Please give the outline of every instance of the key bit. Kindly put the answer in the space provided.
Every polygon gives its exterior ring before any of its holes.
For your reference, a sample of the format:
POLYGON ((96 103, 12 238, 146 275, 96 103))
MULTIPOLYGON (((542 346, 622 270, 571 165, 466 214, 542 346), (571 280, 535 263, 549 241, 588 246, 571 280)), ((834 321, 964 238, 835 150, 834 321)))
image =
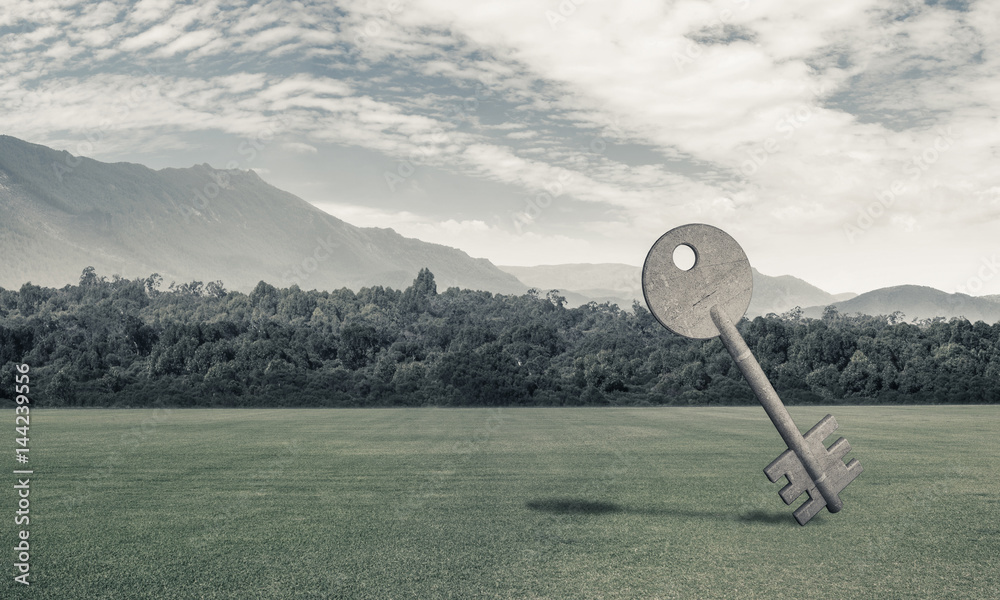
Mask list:
MULTIPOLYGON (((791 450, 787 450, 764 469, 765 474, 771 482, 776 482, 784 475, 789 483, 778 494, 786 504, 790 504, 804 492, 808 493, 809 499, 792 514, 802 526, 825 506, 832 512, 838 512, 840 508, 833 509, 829 507, 823 495, 819 492, 795 453, 791 450)), ((829 480, 829 487, 836 495, 863 470, 858 460, 853 458, 847 465, 843 464, 843 457, 851 450, 850 445, 845 438, 840 437, 827 449, 822 442, 838 427, 835 418, 829 414, 803 436, 814 457, 819 456, 823 471, 829 480)))
POLYGON ((842 509, 839 493, 863 470, 857 458, 844 465, 843 458, 851 447, 842 436, 827 449, 823 442, 838 426, 833 416, 829 414, 803 436, 797 427, 734 324, 744 316, 752 295, 752 271, 747 257, 737 242, 722 230, 705 224, 690 224, 673 229, 662 236, 651 248, 643 267, 643 290, 646 302, 655 318, 670 331, 694 339, 720 337, 788 448, 764 470, 770 481, 777 482, 783 475, 789 482, 778 494, 787 505, 805 493, 810 497, 792 515, 803 526, 825 506, 832 514, 842 509), (689 269, 682 269, 674 263, 674 251, 683 244, 695 252, 695 264, 689 269))

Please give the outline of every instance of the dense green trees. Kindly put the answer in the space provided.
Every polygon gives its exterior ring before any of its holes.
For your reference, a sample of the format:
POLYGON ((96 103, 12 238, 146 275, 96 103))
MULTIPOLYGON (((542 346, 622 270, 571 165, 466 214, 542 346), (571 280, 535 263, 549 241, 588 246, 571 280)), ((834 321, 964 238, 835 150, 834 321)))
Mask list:
MULTIPOLYGON (((263 406, 753 404, 755 399, 719 340, 693 341, 666 332, 638 302, 628 312, 604 303, 568 309, 558 292, 509 296, 451 288, 439 293, 432 272, 422 269, 411 287, 401 291, 379 287, 327 292, 280 289, 261 281, 250 294, 227 292, 221 282, 172 284, 163 292, 157 273, 143 280, 108 279, 87 268, 76 285, 56 290, 25 283, 18 291, 0 289, 0 397, 12 399, 14 365, 30 363, 35 403, 52 406, 142 406, 161 403, 180 406, 263 406)), ((1000 325, 956 319, 907 323, 899 313, 883 317, 845 316, 830 310, 819 320, 803 319, 800 310, 739 323, 742 334, 786 403, 894 402, 974 403, 1000 401, 1000 325)))

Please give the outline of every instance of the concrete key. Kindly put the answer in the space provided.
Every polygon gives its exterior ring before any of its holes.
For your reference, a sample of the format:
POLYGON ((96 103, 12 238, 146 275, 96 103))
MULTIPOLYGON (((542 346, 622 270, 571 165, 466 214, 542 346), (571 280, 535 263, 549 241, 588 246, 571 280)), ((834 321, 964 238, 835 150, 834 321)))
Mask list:
POLYGON ((789 483, 778 494, 787 505, 806 492, 809 498, 793 514, 800 525, 804 525, 825 506, 831 514, 840 511, 843 504, 838 494, 863 470, 856 458, 845 465, 842 458, 850 451, 850 444, 841 437, 827 449, 823 442, 838 426, 833 416, 829 414, 803 436, 734 324, 744 316, 752 295, 752 271, 747 257, 737 242, 722 230, 705 224, 692 224, 675 228, 661 236, 650 250, 643 267, 643 292, 651 313, 663 326, 677 334, 696 339, 706 339, 719 336, 788 448, 764 470, 772 483, 784 476, 789 483), (687 246, 695 253, 694 265, 685 270, 674 263, 674 251, 681 246, 687 246))

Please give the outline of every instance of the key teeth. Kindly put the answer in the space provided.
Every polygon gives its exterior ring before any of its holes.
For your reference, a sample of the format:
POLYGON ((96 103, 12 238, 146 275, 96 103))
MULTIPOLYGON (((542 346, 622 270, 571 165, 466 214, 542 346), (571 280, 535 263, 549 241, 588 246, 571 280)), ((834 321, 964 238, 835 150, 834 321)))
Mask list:
POLYGON ((765 474, 771 483, 775 483, 782 477, 787 475, 779 470, 774 472, 769 471, 766 469, 764 469, 765 474))
POLYGON ((810 498, 793 512, 793 516, 802 527, 817 514, 826 504, 825 500, 815 487, 806 490, 810 498))
POLYGON ((836 430, 839 426, 835 418, 832 414, 828 414, 822 419, 804 435, 804 438, 811 441, 813 437, 817 437, 816 441, 820 444, 836 430))
MULTIPOLYGON (((826 479, 829 491, 837 495, 863 471, 858 459, 852 459, 845 465, 842 458, 852 449, 845 437, 839 437, 828 449, 824 443, 825 439, 839 427, 834 416, 828 414, 803 436, 814 457, 818 460, 826 479)), ((785 476, 788 482, 779 492, 779 496, 786 505, 790 505, 805 492, 809 498, 792 513, 799 525, 804 525, 825 507, 829 508, 826 500, 819 491, 796 453, 788 448, 764 469, 764 473, 773 484, 785 476)), ((840 510, 838 498, 831 512, 836 512, 840 510)))
POLYGON ((802 493, 814 488, 812 480, 808 476, 797 456, 792 450, 787 450, 764 469, 765 474, 772 483, 777 482, 781 477, 785 477, 789 483, 779 491, 779 497, 788 505, 795 501, 802 493))
POLYGON ((786 474, 779 469, 771 469, 775 462, 773 462, 763 470, 768 479, 771 483, 775 483, 782 477, 786 474))
POLYGON ((785 475, 788 470, 782 467, 784 461, 788 460, 788 455, 793 454, 791 450, 787 450, 782 453, 767 466, 764 469, 764 473, 772 483, 777 482, 781 477, 785 475))
POLYGON ((786 505, 790 505, 802 492, 801 490, 796 490, 794 484, 790 483, 783 488, 779 491, 779 495, 786 505))
POLYGON ((840 437, 829 447, 828 451, 829 455, 832 460, 842 460, 843 458, 851 449, 849 442, 844 437, 840 437))

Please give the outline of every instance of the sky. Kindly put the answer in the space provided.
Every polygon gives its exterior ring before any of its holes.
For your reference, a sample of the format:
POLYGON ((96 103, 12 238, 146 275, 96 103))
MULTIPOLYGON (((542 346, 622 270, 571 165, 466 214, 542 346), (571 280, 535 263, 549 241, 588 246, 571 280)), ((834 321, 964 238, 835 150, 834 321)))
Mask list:
POLYGON ((403 235, 452 246, 500 265, 611 263, 640 265, 656 239, 671 228, 696 221, 721 227, 740 242, 754 267, 768 275, 795 275, 834 294, 910 283, 978 295, 1000 293, 1000 2, 846 1, 842 2, 573 0, 388 0, 227 2, 0 0, 0 133, 108 162, 129 161, 160 169, 206 163, 218 168, 255 169, 265 180, 356 226, 393 228, 403 235))

